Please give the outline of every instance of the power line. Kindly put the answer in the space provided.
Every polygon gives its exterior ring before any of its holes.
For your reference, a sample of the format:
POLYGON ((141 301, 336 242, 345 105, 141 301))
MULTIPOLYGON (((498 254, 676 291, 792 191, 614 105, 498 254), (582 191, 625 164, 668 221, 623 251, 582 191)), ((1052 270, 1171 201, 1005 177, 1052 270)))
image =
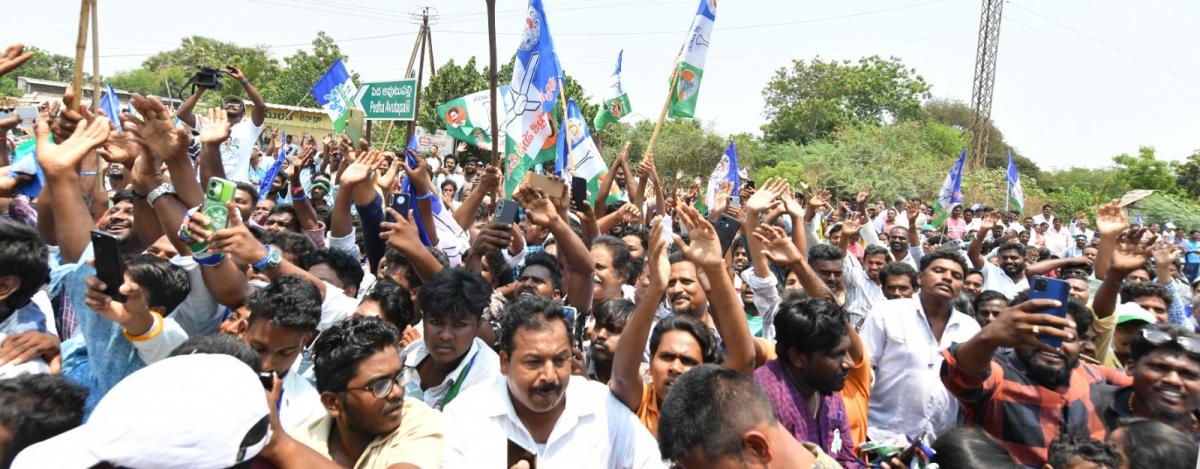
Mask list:
POLYGON ((1138 61, 1159 69, 1186 80, 1195 84, 1200 84, 1200 81, 1184 74, 1145 59, 1140 56, 1113 45, 1058 21, 1048 17, 1026 7, 1014 2, 1012 5, 1067 30, 1084 37, 1094 42, 1133 58, 1138 61))
MULTIPOLYGON (((1117 20, 1134 26, 1138 28, 1174 41, 1184 42, 1193 47, 1200 47, 1200 43, 1193 41, 1188 38, 1181 36, 1178 37, 1164 33, 1161 29, 1156 29, 1148 27, 1139 23, 1136 23, 1127 18, 1098 8, 1085 2, 1078 0, 1070 0, 1073 2, 1104 15, 1117 20)), ((1166 26, 1152 19, 1152 21, 1165 27, 1166 26)))

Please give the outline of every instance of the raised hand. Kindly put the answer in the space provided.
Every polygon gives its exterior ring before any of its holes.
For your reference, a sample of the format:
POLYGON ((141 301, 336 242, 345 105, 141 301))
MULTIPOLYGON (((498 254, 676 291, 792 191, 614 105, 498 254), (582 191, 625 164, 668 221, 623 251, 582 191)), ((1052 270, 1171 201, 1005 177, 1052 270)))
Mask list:
POLYGON ((1128 231, 1123 238, 1117 242, 1112 254, 1112 258, 1109 270, 1125 274, 1144 267, 1149 259, 1157 236, 1149 232, 1144 227, 1128 231))
POLYGON ((77 112, 74 108, 75 104, 78 99, 77 93, 69 86, 64 92, 61 106, 57 103, 52 103, 49 109, 49 116, 51 116, 51 130, 55 137, 56 141, 63 141, 70 137, 70 136, 81 121, 91 121, 95 119, 86 107, 80 107, 77 112))
POLYGON ((310 166, 316 154, 316 148, 311 146, 305 146, 300 152, 296 164, 291 167, 289 173, 289 178, 293 186, 293 187, 298 187, 301 183, 300 177, 303 169, 310 166))
POLYGON ((1153 259, 1156 266, 1168 266, 1173 264, 1178 261, 1181 256, 1182 252, 1179 248, 1168 243, 1163 242, 1156 245, 1153 254, 1153 259))
POLYGON ((0 77, 19 67, 34 56, 34 51, 24 51, 24 44, 16 43, 8 46, 2 55, 0 55, 0 77))
POLYGON ((36 138, 37 161, 47 174, 61 174, 65 172, 78 173, 81 160, 95 148, 107 141, 110 133, 110 124, 107 118, 100 117, 88 122, 84 122, 76 126, 70 137, 60 143, 51 142, 49 137, 51 133, 49 119, 43 114, 37 121, 36 138))
POLYGON ((622 223, 634 223, 640 220, 641 212, 637 207, 630 203, 626 203, 620 207, 617 212, 618 216, 622 223))
POLYGON ((864 208, 866 203, 870 196, 872 192, 872 188, 869 186, 864 186, 858 193, 855 200, 858 208, 864 208))
POLYGON ((236 67, 232 65, 226 65, 226 73, 237 81, 242 82, 246 80, 246 78, 242 72, 236 67))
POLYGON ((491 252, 509 248, 513 241, 513 226, 508 224, 498 223, 490 223, 480 229, 470 249, 470 254, 482 256, 491 252))
POLYGON ((527 186, 521 186, 514 195, 514 200, 518 201, 525 210, 528 221, 535 225, 545 227, 549 226, 560 221, 558 209, 554 205, 549 196, 547 196, 543 190, 527 186))
POLYGON ((714 200, 711 201, 712 205, 709 209, 710 210, 709 214, 711 217, 715 217, 725 212, 725 208, 729 205, 729 200, 732 194, 732 183, 728 180, 719 182, 714 195, 714 200))
POLYGON ((373 150, 357 157, 351 156, 353 160, 342 172, 338 183, 344 187, 354 186, 362 183, 368 179, 375 168, 383 159, 383 152, 378 150, 373 150))
POLYGON ((17 187, 19 187, 32 179, 32 176, 21 173, 12 173, 9 167, 0 168, 0 197, 12 197, 17 187))
POLYGON ((410 166, 404 156, 398 155, 402 162, 402 166, 408 179, 418 196, 429 193, 431 189, 431 182, 428 169, 428 165, 425 159, 419 155, 414 153, 412 156, 416 164, 415 166, 410 166))
POLYGON ((817 211, 828 205, 831 199, 831 193, 827 190, 817 190, 808 202, 808 207, 810 211, 817 211))
POLYGON ((724 254, 721 248, 719 239, 714 228, 696 209, 686 205, 678 208, 677 215, 689 234, 690 243, 685 243, 679 235, 674 234, 674 244, 679 246, 685 258, 700 267, 715 268, 722 268, 724 260, 724 254))
POLYGON ((156 98, 146 98, 138 94, 134 94, 131 101, 133 106, 143 118, 145 122, 137 122, 137 129, 136 133, 154 156, 164 160, 171 160, 187 156, 187 151, 190 141, 190 132, 181 128, 176 128, 171 120, 171 112, 156 98))
POLYGON ((402 162, 399 157, 395 157, 385 170, 382 168, 387 164, 386 161, 381 162, 380 167, 380 173, 377 181, 379 186, 385 194, 391 193, 395 186, 397 180, 397 176, 402 166, 402 162))
POLYGON ((139 143, 139 139, 135 133, 136 129, 135 125, 131 125, 124 131, 111 132, 108 141, 96 152, 107 161, 111 163, 131 167, 136 159, 142 154, 142 147, 139 143))
POLYGON ((757 227, 752 235, 765 247, 761 254, 775 264, 783 266, 791 266, 806 260, 804 255, 790 239, 782 228, 764 224, 757 227))
POLYGON ((782 202, 779 200, 785 183, 780 179, 771 179, 766 182, 761 189, 757 191, 747 200, 745 208, 750 214, 755 215, 772 210, 775 207, 782 202))
POLYGON ((906 211, 906 215, 908 219, 909 226, 915 226, 917 219, 922 212, 921 202, 916 201, 911 201, 907 204, 906 211))
POLYGON ((868 220, 864 212, 849 212, 842 223, 842 232, 844 237, 857 233, 860 229, 868 223, 868 220))
POLYGON ((979 232, 981 236, 991 231, 1001 219, 1001 216, 999 212, 994 211, 989 213, 982 218, 979 232))
POLYGON ((662 292, 666 290, 670 274, 670 263, 667 248, 667 241, 662 235, 663 227, 662 223, 656 223, 650 234, 650 248, 646 254, 646 259, 645 270, 647 273, 652 291, 657 292, 662 292))
POLYGON ((226 228, 215 232, 209 239, 209 251, 226 253, 239 263, 253 265, 267 256, 268 250, 261 242, 257 240, 243 223, 241 215, 233 201, 226 206, 229 214, 226 228))
POLYGON ((126 297, 124 302, 117 302, 103 292, 107 287, 99 278, 92 276, 85 279, 88 288, 85 292, 85 304, 102 317, 118 324, 127 329, 132 329, 131 334, 142 334, 153 325, 153 321, 148 304, 148 293, 138 284, 127 277, 118 289, 126 297), (139 323, 146 329, 138 328, 130 328, 135 323, 139 323))
POLYGON ((417 227, 413 219, 413 213, 401 214, 389 207, 386 211, 394 221, 381 223, 382 232, 380 236, 386 239, 388 245, 400 253, 413 253, 425 249, 420 237, 417 227))
POLYGON ((1128 218, 1123 210, 1119 205, 1119 200, 1115 199, 1108 203, 1099 207, 1097 213, 1097 229, 1102 236, 1117 237, 1128 228, 1129 224, 1128 218))
POLYGON ((1056 300, 1040 299, 1026 301, 1003 310, 996 318, 975 337, 985 340, 991 345, 999 347, 1010 347, 1031 346, 1038 350, 1054 353, 1060 353, 1057 349, 1041 342, 1038 336, 1045 336, 1057 338, 1067 342, 1075 340, 1075 335, 1065 330, 1069 324, 1065 318, 1038 312, 1040 310, 1057 307, 1060 303, 1056 300))
POLYGON ((478 183, 474 190, 488 194, 494 192, 499 186, 501 178, 500 170, 494 165, 486 165, 480 172, 482 173, 478 183))
MULTIPOLYGON (((214 108, 209 110, 207 123, 200 129, 200 139, 202 144, 209 145, 216 145, 222 143, 228 139, 231 133, 231 129, 226 112, 222 109, 218 108, 214 108)), ((269 155, 273 157, 277 155, 269 155)))

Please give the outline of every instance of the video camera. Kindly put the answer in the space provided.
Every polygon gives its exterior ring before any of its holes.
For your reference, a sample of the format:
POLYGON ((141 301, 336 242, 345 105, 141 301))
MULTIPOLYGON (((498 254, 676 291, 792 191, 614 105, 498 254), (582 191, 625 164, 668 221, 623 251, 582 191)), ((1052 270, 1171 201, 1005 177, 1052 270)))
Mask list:
POLYGON ((218 68, 201 65, 198 70, 190 79, 191 84, 212 89, 220 89, 221 85, 220 80, 220 75, 225 72, 218 68))

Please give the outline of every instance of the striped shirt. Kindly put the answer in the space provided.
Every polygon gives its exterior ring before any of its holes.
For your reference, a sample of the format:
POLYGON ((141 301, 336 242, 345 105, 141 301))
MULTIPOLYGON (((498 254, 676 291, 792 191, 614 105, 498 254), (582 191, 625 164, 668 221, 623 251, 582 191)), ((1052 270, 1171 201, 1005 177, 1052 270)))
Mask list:
POLYGON ((955 344, 943 351, 942 380, 947 389, 959 400, 965 421, 978 426, 997 438, 1020 463, 1027 466, 1041 467, 1046 463, 1049 443, 1060 434, 1067 433, 1104 440, 1107 432, 1100 414, 1105 409, 1099 401, 1106 385, 1127 386, 1132 384, 1132 378, 1116 369, 1080 362, 1064 384, 1055 389, 1044 388, 1029 377, 1025 367, 1012 350, 995 354, 988 371, 980 375, 972 375, 960 369, 956 357, 959 345, 955 344))

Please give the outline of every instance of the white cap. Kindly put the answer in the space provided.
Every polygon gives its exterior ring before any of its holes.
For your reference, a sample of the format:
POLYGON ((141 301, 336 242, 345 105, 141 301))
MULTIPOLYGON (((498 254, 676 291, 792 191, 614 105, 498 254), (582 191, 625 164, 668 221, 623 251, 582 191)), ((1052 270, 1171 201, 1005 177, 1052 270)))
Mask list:
POLYGON ((232 356, 217 354, 195 354, 168 358, 129 375, 109 391, 99 403, 85 424, 55 437, 31 446, 17 455, 11 468, 89 468, 104 461, 118 467, 139 468, 227 468, 255 457, 270 440, 270 430, 262 427, 269 414, 267 400, 259 378, 250 367, 232 356), (252 430, 262 435, 244 444, 252 430))

